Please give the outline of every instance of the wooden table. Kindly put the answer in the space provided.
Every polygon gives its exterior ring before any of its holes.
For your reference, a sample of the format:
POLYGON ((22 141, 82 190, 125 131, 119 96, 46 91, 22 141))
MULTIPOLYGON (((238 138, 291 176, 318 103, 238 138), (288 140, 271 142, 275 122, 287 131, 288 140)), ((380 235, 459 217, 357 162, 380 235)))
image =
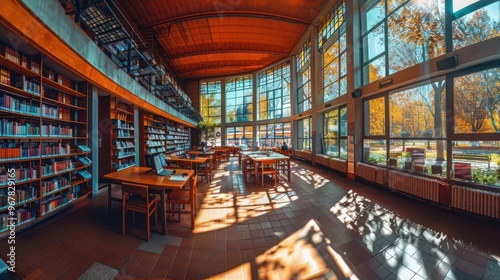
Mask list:
POLYGON ((192 168, 195 172, 196 175, 197 166, 200 164, 202 164, 210 160, 210 158, 206 157, 199 157, 193 158, 189 157, 187 158, 179 156, 169 156, 171 157, 166 157, 166 161, 185 162, 189 162, 191 165, 191 170, 192 168))
POLYGON ((261 153, 251 152, 246 152, 246 156, 248 157, 256 163, 255 166, 255 182, 257 182, 258 172, 258 163, 261 162, 265 160, 276 160, 277 162, 282 161, 286 161, 287 169, 287 180, 289 181, 291 180, 290 163, 291 158, 288 156, 283 155, 278 153, 272 153, 272 152, 268 155, 265 153, 259 152, 261 153))
POLYGON ((108 180, 108 213, 111 209, 111 202, 113 201, 122 202, 121 198, 116 198, 111 196, 112 191, 111 187, 111 183, 130 183, 148 185, 150 192, 160 194, 160 199, 161 211, 160 215, 161 219, 162 233, 164 236, 166 233, 166 221, 165 196, 169 190, 180 189, 184 188, 194 174, 194 170, 180 169, 172 169, 176 171, 174 175, 170 176, 158 176, 154 171, 148 172, 151 168, 147 167, 139 167, 135 166, 104 175, 103 177, 108 180), (187 174, 184 176, 181 174, 187 174))

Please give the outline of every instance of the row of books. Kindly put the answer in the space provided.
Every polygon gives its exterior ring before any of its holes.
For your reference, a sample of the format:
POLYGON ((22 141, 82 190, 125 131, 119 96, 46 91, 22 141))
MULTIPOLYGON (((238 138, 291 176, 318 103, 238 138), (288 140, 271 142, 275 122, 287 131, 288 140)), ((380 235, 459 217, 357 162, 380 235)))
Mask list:
POLYGON ((116 153, 113 149, 112 154, 112 156, 115 156, 119 158, 130 156, 136 155, 134 151, 125 150, 121 150, 117 152, 116 153))
POLYGON ((163 134, 165 133, 165 130, 157 128, 151 127, 147 127, 147 129, 148 133, 152 133, 163 134))
POLYGON ((121 102, 117 102, 115 106, 117 106, 115 107, 124 111, 131 112, 132 110, 128 107, 130 106, 126 104, 121 102))
POLYGON ((64 144, 60 143, 43 143, 42 146, 42 156, 46 156, 63 155, 70 154, 71 150, 70 145, 69 143, 64 144))
POLYGON ((6 69, 0 68, 0 83, 10 85, 10 71, 6 69))
POLYGON ((13 49, 8 46, 0 46, 0 54, 4 56, 7 59, 24 67, 28 67, 28 60, 27 56, 21 54, 17 51, 13 49))
POLYGON ((166 124, 166 128, 171 131, 174 131, 184 133, 188 133, 188 131, 186 129, 178 127, 167 125, 166 124))
MULTIPOLYGON (((79 187, 80 186, 76 186, 72 188, 57 195, 50 196, 48 197, 42 198, 42 202, 40 206, 41 207, 42 215, 52 211, 74 200, 78 197, 78 194, 79 190, 75 187, 79 187)), ((37 205, 38 200, 35 205, 37 205)))
POLYGON ((17 77, 15 83, 15 87, 31 93, 36 95, 40 95, 40 90, 41 88, 39 84, 32 81, 33 80, 26 79, 26 77, 24 76, 19 76, 21 77, 17 77))
MULTIPOLYGON (((34 168, 12 168, 15 170, 14 173, 15 174, 14 181, 17 184, 21 182, 30 180, 35 179, 37 178, 38 170, 34 168)), ((0 174, 0 186, 3 186, 7 185, 9 181, 9 177, 5 174, 0 174)))
POLYGON ((59 176, 59 177, 53 179, 49 181, 42 181, 40 186, 41 192, 42 195, 46 195, 48 193, 59 189, 69 187, 71 183, 67 178, 59 176))
POLYGON ((44 97, 57 101, 61 103, 72 105, 78 105, 76 104, 75 103, 75 99, 73 96, 57 91, 50 90, 47 88, 45 88, 44 91, 44 97))
POLYGON ((74 169, 73 168, 73 164, 71 160, 63 160, 65 161, 55 162, 55 161, 49 164, 43 164, 41 167, 42 176, 45 176, 53 174, 59 172, 61 172, 74 169))
POLYGON ((127 121, 129 115, 122 113, 116 113, 114 118, 118 120, 127 121))
POLYGON ((146 145, 149 147, 154 147, 163 146, 164 144, 164 142, 162 141, 157 141, 147 140, 146 145))
POLYGON ((122 120, 117 119, 119 120, 114 120, 112 121, 112 125, 116 126, 119 129, 125 129, 134 130, 134 129, 133 125, 129 122, 126 122, 122 120))
POLYGON ((135 166, 135 160, 132 158, 128 158, 124 159, 120 159, 112 163, 112 167, 117 170, 118 170, 132 166, 135 166))
POLYGON ((6 110, 14 112, 22 113, 37 116, 41 115, 40 114, 40 107, 37 105, 32 105, 26 100, 20 100, 4 93, 4 94, 0 95, 0 109, 6 110))
POLYGON ((7 228, 11 223, 11 219, 15 217, 18 220, 15 220, 16 224, 16 226, 18 226, 23 223, 27 222, 33 219, 35 219, 36 215, 36 214, 35 210, 28 208, 18 208, 20 209, 16 209, 15 215, 14 217, 9 214, 5 213, 4 214, 0 214, 0 231, 4 231, 8 229, 7 228))
POLYGON ((165 137, 165 135, 161 134, 148 134, 148 139, 157 140, 163 140, 167 139, 165 137))
POLYGON ((52 118, 59 119, 63 119, 63 112, 62 108, 50 106, 45 104, 42 104, 42 116, 52 118))
POLYGON ((157 148, 148 148, 147 150, 149 154, 157 154, 155 153, 165 152, 165 148, 163 147, 159 147, 157 148))
POLYGON ((48 125, 42 125, 42 136, 47 137, 72 137, 73 135, 73 128, 69 126, 54 125, 50 124, 48 125))
POLYGON ((120 138, 127 137, 131 137, 133 136, 130 131, 126 130, 117 130, 116 133, 117 137, 122 137, 120 138))
POLYGON ((5 120, 7 119, 0 119, 0 136, 15 136, 19 138, 26 137, 35 137, 40 136, 40 128, 37 124, 25 123, 21 124, 20 122, 5 120))
MULTIPOLYGON (((23 143, 23 145, 19 145, 15 147, 3 147, 1 146, 6 146, 5 143, 0 143, 0 161, 4 160, 19 159, 31 158, 40 156, 40 150, 39 145, 35 146, 26 146, 27 143, 23 143)), ((10 144, 12 143, 7 143, 10 144)))
MULTIPOLYGON (((38 192, 36 188, 33 186, 29 186, 29 187, 22 189, 16 189, 14 193, 13 198, 10 198, 11 201, 14 200, 15 205, 19 205, 26 201, 30 200, 37 197, 38 192)), ((4 208, 10 205, 9 200, 9 196, 10 196, 9 192, 7 188, 5 188, 0 190, 0 210, 4 210, 4 208)))
POLYGON ((167 135, 166 138, 168 140, 174 140, 178 139, 185 140, 189 139, 189 136, 185 135, 181 136, 177 135, 167 135))
POLYGON ((135 147, 133 142, 127 141, 115 141, 115 143, 118 149, 119 148, 133 148, 135 147))

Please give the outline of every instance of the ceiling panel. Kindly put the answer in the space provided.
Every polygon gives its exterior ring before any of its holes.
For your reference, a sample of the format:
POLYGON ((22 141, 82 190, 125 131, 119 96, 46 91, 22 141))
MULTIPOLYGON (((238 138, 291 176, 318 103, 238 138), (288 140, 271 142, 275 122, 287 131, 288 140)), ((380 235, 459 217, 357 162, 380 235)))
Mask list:
POLYGON ((318 13, 325 4, 327 0, 275 0, 271 1, 241 0, 189 0, 185 1, 175 0, 114 0, 119 7, 143 34, 155 34, 146 38, 159 47, 164 60, 169 64, 181 80, 192 79, 199 79, 237 74, 256 70, 288 56, 318 13))

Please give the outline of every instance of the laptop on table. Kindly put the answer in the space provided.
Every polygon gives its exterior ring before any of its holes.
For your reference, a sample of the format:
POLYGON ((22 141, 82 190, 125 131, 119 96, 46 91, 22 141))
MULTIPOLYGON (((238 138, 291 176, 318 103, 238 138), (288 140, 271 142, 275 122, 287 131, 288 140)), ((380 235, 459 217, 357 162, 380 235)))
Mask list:
POLYGON ((162 176, 168 176, 172 174, 173 174, 173 170, 164 169, 164 164, 163 166, 162 161, 159 155, 158 155, 154 157, 154 161, 156 172, 157 175, 162 176))

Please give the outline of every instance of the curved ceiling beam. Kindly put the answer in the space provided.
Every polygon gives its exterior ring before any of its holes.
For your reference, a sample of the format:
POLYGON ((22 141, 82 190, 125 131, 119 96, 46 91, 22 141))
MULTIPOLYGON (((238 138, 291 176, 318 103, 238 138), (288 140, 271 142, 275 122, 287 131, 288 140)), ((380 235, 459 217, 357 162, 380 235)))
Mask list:
POLYGON ((242 53, 262 54, 265 55, 281 56, 288 55, 291 53, 289 52, 267 51, 243 49, 229 49, 227 50, 216 49, 207 51, 188 52, 181 54, 170 56, 167 57, 171 60, 172 60, 185 58, 195 56, 211 54, 242 53))
POLYGON ((229 11, 216 11, 204 12, 193 14, 185 15, 177 17, 161 20, 142 27, 145 28, 150 28, 158 25, 165 24, 174 24, 189 21, 200 19, 212 18, 221 17, 221 18, 228 17, 238 17, 259 18, 293 23, 303 25, 309 25, 310 22, 302 19, 294 18, 276 14, 264 12, 254 11, 242 11, 233 10, 229 11))

